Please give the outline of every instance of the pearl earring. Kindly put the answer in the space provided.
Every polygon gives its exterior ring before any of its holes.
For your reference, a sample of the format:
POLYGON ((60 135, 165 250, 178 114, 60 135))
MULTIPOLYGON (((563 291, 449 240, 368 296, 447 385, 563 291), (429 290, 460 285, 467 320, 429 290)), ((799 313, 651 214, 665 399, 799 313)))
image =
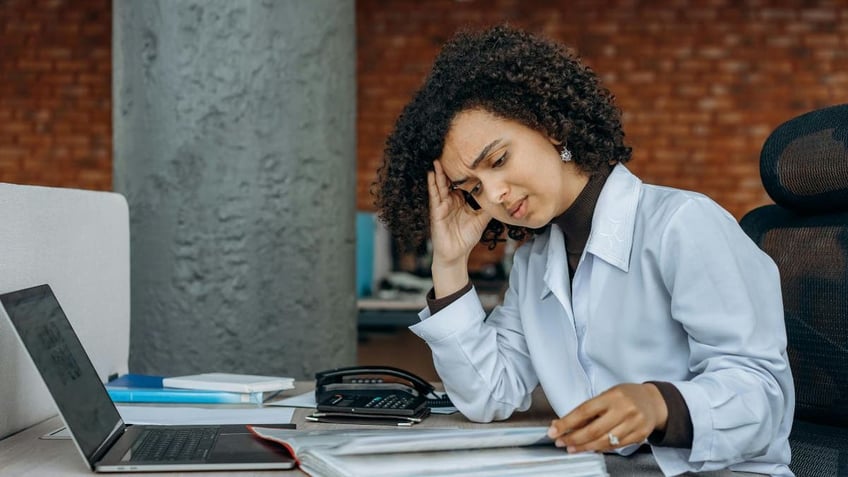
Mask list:
POLYGON ((567 148, 563 146, 560 152, 560 156, 562 161, 565 162, 570 162, 572 159, 572 153, 567 148))

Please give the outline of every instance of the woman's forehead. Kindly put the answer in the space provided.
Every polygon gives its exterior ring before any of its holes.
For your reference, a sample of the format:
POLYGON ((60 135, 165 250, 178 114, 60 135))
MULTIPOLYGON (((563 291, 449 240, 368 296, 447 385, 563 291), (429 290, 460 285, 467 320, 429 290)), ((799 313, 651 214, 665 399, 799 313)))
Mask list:
POLYGON ((441 160, 445 163, 455 161, 457 166, 470 167, 478 156, 487 149, 493 150, 493 146, 503 142, 509 135, 508 122, 487 112, 478 110, 460 112, 454 119, 446 136, 441 160))

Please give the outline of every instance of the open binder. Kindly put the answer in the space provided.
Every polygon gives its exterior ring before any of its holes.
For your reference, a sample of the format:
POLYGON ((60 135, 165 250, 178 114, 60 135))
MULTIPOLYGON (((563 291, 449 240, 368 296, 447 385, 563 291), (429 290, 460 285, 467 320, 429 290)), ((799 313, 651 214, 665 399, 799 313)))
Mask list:
POLYGON ((446 429, 420 428, 401 430, 381 430, 373 429, 296 431, 249 426, 256 435, 284 446, 295 459, 302 470, 310 475, 330 477, 384 477, 400 475, 409 476, 484 476, 491 477, 508 476, 567 475, 574 477, 602 477, 608 475, 602 454, 592 453, 569 454, 563 449, 557 448, 546 435, 547 427, 504 427, 481 429, 446 429))

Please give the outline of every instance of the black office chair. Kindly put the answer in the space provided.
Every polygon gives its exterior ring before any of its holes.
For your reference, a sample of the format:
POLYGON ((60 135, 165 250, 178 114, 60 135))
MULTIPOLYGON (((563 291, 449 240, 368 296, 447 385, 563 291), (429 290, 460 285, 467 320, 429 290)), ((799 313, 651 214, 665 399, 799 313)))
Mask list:
POLYGON ((794 118, 776 128, 766 141, 761 152, 760 171, 764 187, 776 204, 757 208, 742 218, 741 225, 748 235, 776 261, 780 271, 788 340, 788 351, 796 388, 795 418, 790 438, 792 461, 790 467, 798 477, 848 475, 848 104, 817 110, 794 118))

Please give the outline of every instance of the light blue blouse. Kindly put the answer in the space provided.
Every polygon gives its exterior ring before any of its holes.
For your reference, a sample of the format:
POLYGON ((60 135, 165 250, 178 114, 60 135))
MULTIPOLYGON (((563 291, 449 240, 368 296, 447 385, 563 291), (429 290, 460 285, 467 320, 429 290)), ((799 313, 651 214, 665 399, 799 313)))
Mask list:
MULTIPOLYGON (((690 410, 694 434, 692 449, 652 448, 655 458, 665 475, 725 468, 776 475, 791 475, 788 439, 794 408, 794 389, 788 362, 779 275, 775 263, 747 237, 730 214, 702 194, 644 184, 622 165, 615 166, 598 199, 588 241, 571 285, 562 233, 556 225, 516 250, 504 303, 486 316, 474 289, 431 317, 427 308, 420 313, 421 322, 409 328, 431 346, 437 371, 457 408, 470 419, 483 422, 505 419, 515 411, 529 409, 531 392, 539 383, 556 413, 561 417, 586 400, 621 382, 669 381, 679 389, 690 410)), ((621 451, 632 452, 636 445, 621 451)))

